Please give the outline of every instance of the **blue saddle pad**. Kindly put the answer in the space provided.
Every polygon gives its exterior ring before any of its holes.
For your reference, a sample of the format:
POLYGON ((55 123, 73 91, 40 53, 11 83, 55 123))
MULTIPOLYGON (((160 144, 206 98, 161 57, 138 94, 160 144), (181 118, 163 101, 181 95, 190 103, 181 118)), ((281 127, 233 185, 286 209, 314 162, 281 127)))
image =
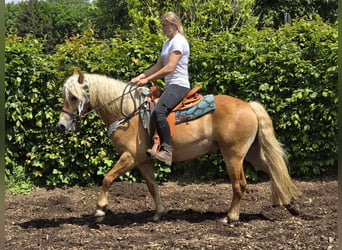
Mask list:
POLYGON ((187 109, 176 111, 176 124, 177 124, 188 121, 193 120, 215 109, 214 95, 205 95, 200 102, 196 105, 188 109, 187 109))

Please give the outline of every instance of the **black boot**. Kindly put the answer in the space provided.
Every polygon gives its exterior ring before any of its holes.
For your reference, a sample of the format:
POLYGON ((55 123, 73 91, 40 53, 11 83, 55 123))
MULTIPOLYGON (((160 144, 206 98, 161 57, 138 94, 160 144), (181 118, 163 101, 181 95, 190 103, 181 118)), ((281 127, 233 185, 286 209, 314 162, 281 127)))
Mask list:
POLYGON ((165 163, 166 165, 171 166, 172 164, 172 153, 173 149, 171 145, 164 143, 162 143, 161 146, 162 149, 156 154, 156 158, 160 161, 165 163))

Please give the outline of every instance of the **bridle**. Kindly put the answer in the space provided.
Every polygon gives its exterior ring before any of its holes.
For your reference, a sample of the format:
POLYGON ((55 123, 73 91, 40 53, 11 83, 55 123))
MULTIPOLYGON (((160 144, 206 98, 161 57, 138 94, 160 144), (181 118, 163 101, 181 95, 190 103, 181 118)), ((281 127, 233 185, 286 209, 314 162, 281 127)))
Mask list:
POLYGON ((124 118, 121 119, 117 122, 120 124, 128 120, 133 117, 138 110, 142 107, 144 103, 141 103, 137 108, 137 105, 135 101, 133 101, 134 105, 134 111, 128 114, 124 114, 123 109, 123 104, 124 96, 129 94, 132 100, 134 100, 133 94, 132 94, 139 86, 137 85, 127 84, 123 91, 123 93, 121 96, 117 97, 110 101, 105 104, 103 104, 83 114, 82 114, 84 107, 85 102, 83 101, 79 103, 78 108, 78 113, 73 113, 67 110, 63 109, 60 111, 69 115, 72 119, 72 123, 79 123, 82 119, 88 115, 93 112, 95 112, 104 107, 112 104, 121 99, 120 106, 120 110, 121 114, 124 118))

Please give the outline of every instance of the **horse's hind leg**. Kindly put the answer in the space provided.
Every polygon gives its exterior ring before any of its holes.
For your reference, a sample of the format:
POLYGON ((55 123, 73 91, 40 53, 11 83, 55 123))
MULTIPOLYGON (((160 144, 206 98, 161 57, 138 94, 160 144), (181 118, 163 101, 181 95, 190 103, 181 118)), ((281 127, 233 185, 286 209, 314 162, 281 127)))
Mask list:
POLYGON ((243 169, 243 160, 242 158, 235 155, 230 154, 230 157, 228 154, 224 154, 224 157, 229 177, 232 185, 233 195, 230 208, 229 209, 227 217, 223 219, 223 222, 226 223, 239 220, 240 210, 240 204, 247 184, 243 169))
POLYGON ((145 164, 138 167, 145 180, 150 193, 153 198, 155 204, 156 210, 156 212, 153 218, 154 221, 158 221, 163 215, 167 213, 167 211, 164 205, 161 200, 158 186, 155 180, 153 168, 154 167, 150 164, 145 164))

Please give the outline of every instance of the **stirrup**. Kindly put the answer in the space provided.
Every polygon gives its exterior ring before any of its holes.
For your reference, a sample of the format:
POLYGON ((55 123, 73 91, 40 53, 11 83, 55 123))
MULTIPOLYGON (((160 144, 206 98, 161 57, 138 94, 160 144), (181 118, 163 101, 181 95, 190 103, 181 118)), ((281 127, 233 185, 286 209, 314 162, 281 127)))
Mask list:
POLYGON ((149 156, 153 159, 155 159, 157 154, 160 150, 161 146, 160 139, 159 135, 156 132, 154 136, 153 135, 153 140, 154 144, 153 144, 152 148, 147 150, 147 154, 149 154, 149 156))
POLYGON ((156 149, 155 147, 157 146, 155 144, 151 149, 147 149, 146 154, 147 152, 147 154, 150 158, 155 159, 157 154, 159 151, 160 147, 159 145, 159 148, 156 149))

